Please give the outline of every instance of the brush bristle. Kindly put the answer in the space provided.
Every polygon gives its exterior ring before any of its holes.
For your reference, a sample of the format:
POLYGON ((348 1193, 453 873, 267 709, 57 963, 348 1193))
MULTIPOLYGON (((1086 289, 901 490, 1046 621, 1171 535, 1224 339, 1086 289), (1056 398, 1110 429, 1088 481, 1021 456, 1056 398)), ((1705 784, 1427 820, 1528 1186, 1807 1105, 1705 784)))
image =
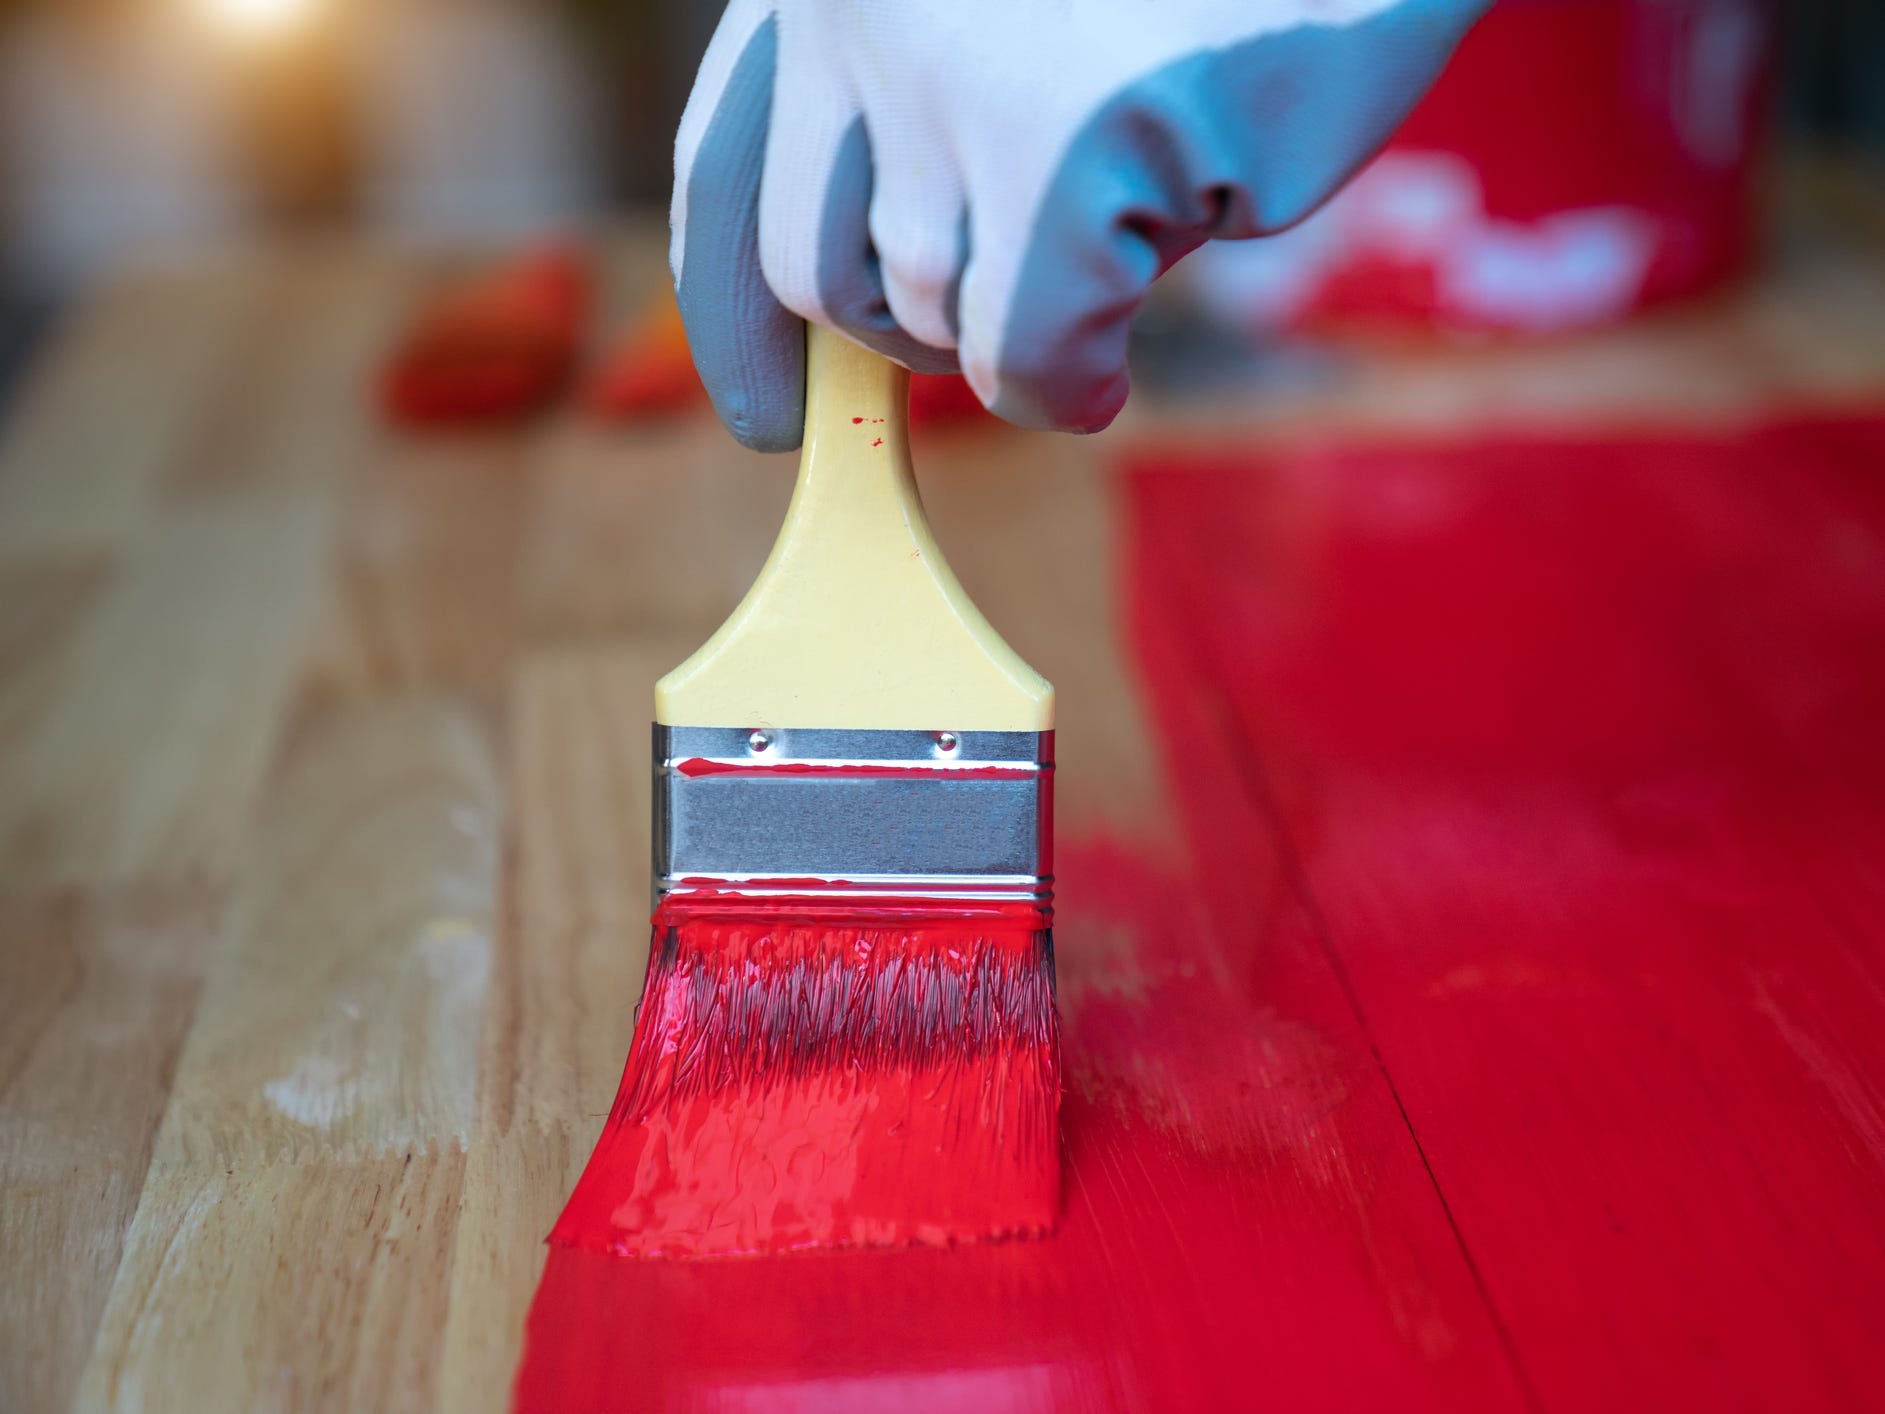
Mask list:
POLYGON ((657 914, 650 965, 627 1066, 606 1128, 551 1240, 632 1255, 762 1252, 809 1246, 935 1244, 1051 1231, 1058 1206, 1058 1039, 1050 937, 1040 911, 1029 905, 879 903, 865 906, 803 900, 733 900, 670 896, 657 914))

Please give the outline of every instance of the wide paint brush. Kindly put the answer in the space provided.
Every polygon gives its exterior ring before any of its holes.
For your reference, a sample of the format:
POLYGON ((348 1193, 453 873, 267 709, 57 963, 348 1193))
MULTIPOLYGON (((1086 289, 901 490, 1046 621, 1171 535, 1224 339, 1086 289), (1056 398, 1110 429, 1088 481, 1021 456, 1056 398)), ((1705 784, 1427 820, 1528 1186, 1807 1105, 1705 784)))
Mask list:
POLYGON ((808 343, 807 419, 799 477, 781 534, 756 582, 721 630, 655 689, 654 937, 630 1055, 611 1116, 551 1240, 620 1254, 718 1254, 837 1244, 937 1243, 1051 1230, 1058 1206, 1058 1037, 1049 928, 1053 689, 988 626, 940 555, 919 501, 907 440, 908 373, 835 335, 813 328, 808 343))

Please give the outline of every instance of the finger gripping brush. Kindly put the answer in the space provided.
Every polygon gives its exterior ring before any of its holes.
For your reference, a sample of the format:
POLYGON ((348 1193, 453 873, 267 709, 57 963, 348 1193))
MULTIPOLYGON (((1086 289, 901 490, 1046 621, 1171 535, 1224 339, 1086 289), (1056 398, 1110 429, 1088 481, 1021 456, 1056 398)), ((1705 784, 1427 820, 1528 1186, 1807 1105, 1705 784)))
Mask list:
POLYGON ((610 1118, 551 1240, 629 1255, 761 1252, 808 1246, 938 1243, 1051 1230, 1058 1206, 1058 1039, 1049 926, 1053 689, 1002 641, 967 597, 939 552, 920 505, 908 447, 906 371, 816 327, 809 333, 806 428, 799 477, 780 537, 751 590, 718 633, 656 686, 653 946, 627 1065, 610 1118))

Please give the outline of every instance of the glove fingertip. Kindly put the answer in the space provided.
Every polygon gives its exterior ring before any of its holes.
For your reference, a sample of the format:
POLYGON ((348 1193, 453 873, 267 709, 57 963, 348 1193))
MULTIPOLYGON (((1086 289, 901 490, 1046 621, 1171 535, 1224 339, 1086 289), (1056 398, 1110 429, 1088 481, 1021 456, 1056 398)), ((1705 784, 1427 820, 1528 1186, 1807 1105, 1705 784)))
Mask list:
POLYGON ((1032 430, 1092 433, 1106 429, 1117 417, 1128 398, 1130 383, 1122 346, 1115 352, 1112 339, 1046 334, 1026 339, 1011 338, 993 370, 973 369, 970 382, 988 410, 1007 422, 1032 430))
POLYGON ((750 450, 762 453, 787 453, 797 450, 802 444, 803 412, 783 414, 765 409, 722 408, 716 405, 724 425, 740 444, 750 450))
POLYGON ((695 298, 684 282, 677 296, 695 365, 718 417, 739 443, 755 451, 782 452, 797 449, 802 437, 804 402, 804 323, 771 298, 768 290, 749 283, 717 286, 695 298))
POLYGON ((729 71, 690 165, 677 173, 677 186, 675 248, 680 256, 676 296, 695 366, 721 421, 741 444, 759 451, 788 451, 800 445, 803 418, 804 334, 802 321, 780 303, 764 279, 759 257, 759 195, 767 140, 777 46, 776 21, 770 17, 754 28, 729 71))
POLYGON ((1004 383, 1002 390, 987 406, 991 412, 1005 421, 1026 429, 1087 434, 1103 431, 1114 422, 1125 405, 1129 389, 1128 381, 1123 374, 1107 386, 1099 389, 1061 389, 1047 390, 1004 383))

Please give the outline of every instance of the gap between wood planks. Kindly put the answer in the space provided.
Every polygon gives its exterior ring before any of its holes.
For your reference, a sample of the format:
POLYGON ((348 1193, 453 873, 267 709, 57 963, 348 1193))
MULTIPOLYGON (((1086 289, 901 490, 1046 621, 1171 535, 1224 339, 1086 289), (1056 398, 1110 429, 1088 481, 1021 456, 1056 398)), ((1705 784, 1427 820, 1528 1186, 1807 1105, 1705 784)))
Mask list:
MULTIPOLYGON (((1245 790, 1270 829, 1285 880, 1368 1045, 1369 1050, 1435 1194, 1436 1199, 1528 1408, 1541 1412, 1545 1406, 1467 1240, 1372 1029, 1358 993, 1335 943, 1325 915, 1309 882, 1300 853, 1281 814, 1262 761, 1262 748, 1254 745, 1234 756, 1245 790)), ((1243 735, 1214 682, 1210 695, 1213 713, 1230 741, 1243 735)))

